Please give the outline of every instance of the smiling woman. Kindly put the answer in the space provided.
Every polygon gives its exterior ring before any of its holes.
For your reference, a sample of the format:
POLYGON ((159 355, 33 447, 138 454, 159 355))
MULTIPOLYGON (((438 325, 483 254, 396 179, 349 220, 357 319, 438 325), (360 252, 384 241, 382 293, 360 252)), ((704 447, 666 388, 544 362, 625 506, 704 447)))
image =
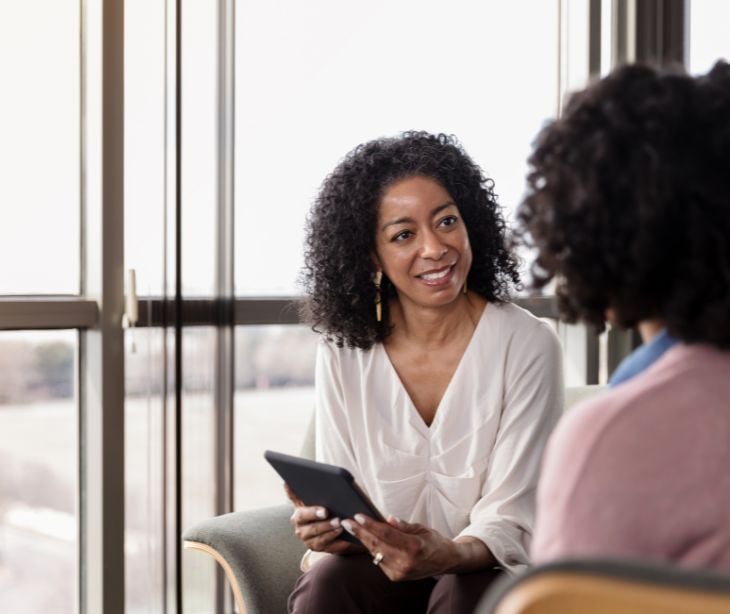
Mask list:
POLYGON ((310 214, 303 281, 308 292, 305 314, 324 338, 319 345, 315 378, 317 459, 347 468, 387 518, 384 523, 358 514, 354 519, 329 517, 326 508, 306 506, 290 493, 296 508, 292 520, 296 534, 312 552, 305 560, 310 569, 299 580, 289 601, 292 612, 471 612, 484 589, 502 571, 523 567, 533 518, 533 495, 542 447, 562 408, 561 349, 548 325, 508 302, 510 285, 518 283, 515 260, 505 243, 505 226, 491 183, 452 137, 410 132, 396 138, 375 140, 355 148, 326 179, 310 214), (356 535, 362 546, 340 540, 343 530, 356 535))

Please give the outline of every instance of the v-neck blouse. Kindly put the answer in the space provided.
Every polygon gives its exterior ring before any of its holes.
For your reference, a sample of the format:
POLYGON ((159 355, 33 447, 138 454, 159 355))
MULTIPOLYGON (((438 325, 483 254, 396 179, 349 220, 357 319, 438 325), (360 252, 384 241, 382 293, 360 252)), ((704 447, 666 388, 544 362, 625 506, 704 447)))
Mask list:
POLYGON ((402 395, 402 404, 408 414, 409 425, 425 434, 437 428, 437 424, 447 411, 452 384, 458 386, 459 373, 463 364, 468 362, 471 348, 479 337, 479 330, 483 325, 487 309, 485 305, 464 351, 444 391, 430 425, 425 422, 422 416, 409 394, 383 344, 376 344, 371 351, 381 354, 377 359, 390 374, 388 378, 391 384, 402 395))
POLYGON ((471 339, 447 387, 430 426, 422 420, 381 343, 368 350, 341 348, 325 340, 319 346, 316 369, 316 459, 348 468, 382 513, 430 526, 449 538, 472 536, 482 540, 504 567, 514 570, 526 563, 534 517, 534 496, 543 447, 563 408, 562 360, 559 342, 549 325, 513 304, 489 304, 481 315, 471 339))

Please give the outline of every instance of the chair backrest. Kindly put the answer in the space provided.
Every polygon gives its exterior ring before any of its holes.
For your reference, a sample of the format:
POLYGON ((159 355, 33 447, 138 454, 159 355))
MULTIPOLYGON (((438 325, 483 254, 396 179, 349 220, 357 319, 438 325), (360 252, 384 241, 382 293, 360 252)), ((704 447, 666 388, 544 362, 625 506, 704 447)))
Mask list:
POLYGON ((565 392, 564 407, 564 411, 566 411, 582 401, 607 389, 607 387, 603 385, 587 385, 583 386, 566 387, 565 392))
POLYGON ((314 461, 315 457, 315 423, 314 412, 312 412, 302 443, 300 454, 303 457, 314 461))
POLYGON ((632 562, 591 560, 567 560, 536 566, 521 576, 506 579, 492 587, 477 608, 474 614, 718 614, 730 612, 730 576, 701 570, 691 570, 664 565, 632 562))

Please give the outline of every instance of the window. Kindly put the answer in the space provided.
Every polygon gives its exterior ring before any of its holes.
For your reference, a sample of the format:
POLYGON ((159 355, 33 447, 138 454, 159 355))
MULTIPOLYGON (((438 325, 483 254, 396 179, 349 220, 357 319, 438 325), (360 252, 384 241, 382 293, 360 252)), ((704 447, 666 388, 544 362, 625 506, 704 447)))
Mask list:
POLYGON ((0 333, 0 464, 2 468, 0 491, 0 612, 38 611, 73 613, 77 605, 78 491, 78 401, 75 376, 77 365, 77 340, 74 331, 21 331, 0 333))
POLYGON ((727 36, 727 25, 730 21, 730 4, 723 2, 714 2, 710 0, 689 0, 689 58, 688 69, 694 74, 707 72, 718 59, 730 60, 730 43, 727 36))
POLYGON ((164 444, 168 421, 165 394, 166 336, 162 329, 150 327, 129 331, 125 340, 125 524, 125 592, 128 611, 159 611, 164 602, 166 543, 166 516, 167 450, 164 444))
POLYGON ((236 7, 236 294, 241 296, 297 294, 296 279, 301 266, 304 219, 320 183, 346 153, 361 142, 411 129, 453 133, 496 183, 496 191, 508 211, 516 205, 522 193, 530 142, 544 120, 555 114, 557 101, 557 44, 558 19, 557 2, 500 2, 376 1, 358 5, 329 0, 303 3, 239 2, 236 7))
POLYGON ((181 179, 182 201, 182 291, 187 296, 210 296, 216 293, 216 224, 217 220, 219 159, 218 154, 218 48, 219 40, 217 7, 212 3, 186 0, 182 2, 182 150, 182 174, 181 179))
MULTIPOLYGON (((223 585, 211 562, 179 551, 181 529, 213 514, 283 502, 280 481, 261 457, 265 448, 297 453, 314 406, 313 377, 317 334, 301 324, 288 299, 297 294, 305 216, 322 180, 348 150, 363 141, 412 129, 454 133, 494 182, 507 213, 521 200, 530 142, 543 122, 555 114, 563 82, 577 86, 585 61, 561 67, 559 30, 569 4, 575 28, 584 28, 587 13, 569 0, 510 2, 374 1, 364 6, 327 0, 300 2, 114 0, 0 2, 0 71, 5 85, 0 124, 1 205, 0 258, 7 265, 0 270, 0 517, 0 611, 173 611, 182 597, 185 612, 225 611, 223 585), (121 331, 122 270, 135 268, 141 318, 136 327, 121 331), (101 98, 103 84, 124 88, 124 133, 118 120, 119 97, 101 98), (176 36, 181 35, 181 83, 177 82, 176 36), (178 5, 182 7, 181 32, 176 31, 178 5)), ((585 36, 569 38, 575 54, 587 53, 585 36)), ((694 31, 701 26, 702 3, 694 2, 694 31)), ((578 381, 587 369, 576 363, 578 381)))
POLYGON ((0 270, 0 294, 78 294, 80 262, 80 209, 79 202, 80 180, 79 134, 80 120, 80 80, 79 61, 80 21, 79 2, 75 0, 53 2, 0 2, 0 78, 3 84, 2 109, 0 116, 0 166, 2 173, 0 184, 0 205, 3 220, 0 226, 0 262, 6 263, 0 270))
POLYGON ((250 509, 283 503, 286 499, 280 481, 263 458, 264 450, 269 449, 296 455, 301 452, 304 436, 313 414, 314 402, 314 362, 318 335, 305 326, 238 326, 236 330, 235 378, 234 451, 234 510, 250 509))

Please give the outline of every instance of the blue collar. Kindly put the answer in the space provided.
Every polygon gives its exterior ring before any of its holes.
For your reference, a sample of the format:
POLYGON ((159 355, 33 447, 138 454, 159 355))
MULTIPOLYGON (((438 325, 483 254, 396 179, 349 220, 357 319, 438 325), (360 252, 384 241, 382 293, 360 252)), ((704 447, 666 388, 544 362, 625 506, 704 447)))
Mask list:
POLYGON ((662 329, 651 341, 640 346, 622 361, 609 379, 609 386, 613 387, 623 382, 628 380, 642 372, 655 362, 669 349, 678 343, 679 341, 669 335, 666 329, 662 329))

